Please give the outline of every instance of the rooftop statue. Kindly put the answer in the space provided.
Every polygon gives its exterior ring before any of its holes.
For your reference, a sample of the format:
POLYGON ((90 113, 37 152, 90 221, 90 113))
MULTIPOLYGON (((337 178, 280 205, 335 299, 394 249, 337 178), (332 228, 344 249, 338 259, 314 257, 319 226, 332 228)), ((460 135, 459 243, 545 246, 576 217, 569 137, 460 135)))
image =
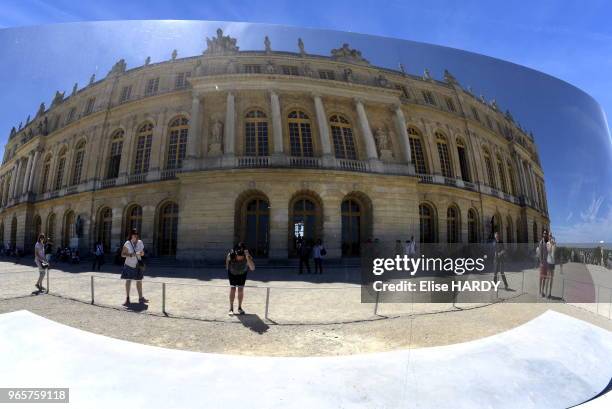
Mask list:
POLYGON ((178 53, 176 49, 174 49, 171 54, 171 59, 172 61, 176 60, 178 53))
POLYGON ((39 107, 38 111, 36 115, 36 117, 43 115, 46 109, 45 106, 44 102, 41 102, 40 106, 39 107))
POLYGON ((149 56, 147 56, 145 60, 145 61, 144 65, 147 66, 149 65, 151 61, 151 57, 149 56))
POLYGON ((60 93, 59 91, 56 91, 55 95, 52 102, 51 107, 52 107, 63 102, 64 98, 65 92, 60 93))
POLYGON ((298 38, 298 44, 299 52, 301 55, 305 55, 306 54, 305 49, 304 43, 302 39, 300 38, 298 38))
POLYGON ((109 72, 108 75, 115 75, 124 73, 126 70, 126 63, 124 59, 121 59, 115 63, 109 72))
POLYGON ((73 86, 72 93, 72 95, 75 95, 77 92, 78 88, 78 84, 76 81, 73 86))
POLYGON ((335 49, 331 49, 332 59, 342 61, 353 63, 369 64, 369 61, 362 57, 361 52, 355 49, 350 48, 348 43, 344 43, 340 48, 335 49))
POLYGON ((444 78, 447 83, 452 84, 458 84, 458 82, 454 76, 446 69, 444 71, 444 78))
POLYGON ((271 51, 271 42, 268 36, 266 34, 264 41, 265 52, 268 53, 272 52, 271 51))
POLYGON ((207 48, 204 52, 206 54, 217 54, 236 53, 239 51, 239 47, 236 45, 237 41, 235 38, 232 38, 228 35, 224 36, 221 28, 216 30, 217 36, 212 38, 206 38, 207 48))

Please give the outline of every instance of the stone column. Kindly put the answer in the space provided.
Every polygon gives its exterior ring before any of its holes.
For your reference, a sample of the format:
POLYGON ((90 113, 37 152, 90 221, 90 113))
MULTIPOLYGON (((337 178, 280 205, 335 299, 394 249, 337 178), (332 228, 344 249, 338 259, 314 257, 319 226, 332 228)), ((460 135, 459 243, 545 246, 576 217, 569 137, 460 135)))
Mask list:
POLYGON ((167 115, 167 109, 163 109, 163 112, 157 114, 155 120, 156 122, 153 131, 151 152, 149 170, 147 177, 147 181, 156 180, 160 178, 160 171, 164 165, 166 140, 164 138, 164 134, 167 129, 167 125, 166 121, 167 115))
POLYGON ((11 192, 11 198, 15 198, 17 195, 20 176, 22 165, 22 161, 23 160, 19 159, 17 165, 16 163, 15 171, 14 180, 11 192))
POLYGON ((136 126, 136 117, 132 116, 126 127, 127 131, 124 135, 118 177, 117 184, 123 184, 127 182, 128 176, 132 171, 133 162, 132 151, 134 144, 137 131, 136 126))
POLYGON ((202 106, 200 96, 194 93, 192 97, 191 116, 189 124, 189 130, 187 146, 187 155, 185 163, 185 169, 190 170, 196 170, 199 166, 199 161, 202 155, 202 145, 201 112, 202 106))
POLYGON ((366 148, 366 152, 368 160, 370 163, 370 170, 380 172, 383 170, 383 165, 378 157, 375 140, 371 130, 363 102, 356 98, 355 104, 361 130, 366 148))
POLYGON ((403 159, 410 165, 412 165, 411 149, 409 141, 409 137, 406 126, 406 119, 400 104, 396 104, 394 108, 395 114, 394 116, 396 128, 399 136, 399 139, 403 155, 403 159))
POLYGON ((534 203, 538 206, 540 201, 539 198, 537 184, 534 171, 531 163, 529 163, 529 172, 532 185, 534 203))
POLYGON ((27 189, 31 175, 33 162, 33 153, 30 153, 28 156, 25 175, 24 176, 23 184, 20 188, 21 194, 23 194, 27 193, 27 189))
POLYGON ((226 114, 224 128, 224 157, 223 161, 225 166, 231 167, 234 166, 235 146, 235 97, 231 91, 227 93, 226 114))
POLYGON ((38 170, 37 168, 39 159, 41 153, 39 150, 35 150, 30 175, 26 189, 26 193, 32 192, 34 184, 34 180, 36 179, 36 175, 38 170))
POLYGON ((284 151, 283 146, 283 142, 282 125, 280 103, 278 94, 274 90, 270 90, 270 99, 272 119, 273 145, 273 155, 283 155, 284 151))
POLYGON ((526 188, 522 170, 522 165, 517 153, 513 152, 512 158, 516 169, 516 173, 518 177, 518 196, 526 196, 526 188))
POLYGON ((322 153, 324 157, 333 157, 331 140, 327 118, 326 113, 322 99, 320 95, 314 93, 313 97, 315 105, 318 127, 321 143, 322 153))

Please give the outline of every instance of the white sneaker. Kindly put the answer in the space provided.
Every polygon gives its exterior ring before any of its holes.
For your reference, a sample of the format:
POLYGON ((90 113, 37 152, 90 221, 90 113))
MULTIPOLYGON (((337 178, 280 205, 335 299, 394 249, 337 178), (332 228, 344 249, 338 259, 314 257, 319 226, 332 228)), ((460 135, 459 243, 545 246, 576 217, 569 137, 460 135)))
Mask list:
POLYGON ((235 315, 233 310, 231 308, 228 313, 229 316, 233 316, 235 315))

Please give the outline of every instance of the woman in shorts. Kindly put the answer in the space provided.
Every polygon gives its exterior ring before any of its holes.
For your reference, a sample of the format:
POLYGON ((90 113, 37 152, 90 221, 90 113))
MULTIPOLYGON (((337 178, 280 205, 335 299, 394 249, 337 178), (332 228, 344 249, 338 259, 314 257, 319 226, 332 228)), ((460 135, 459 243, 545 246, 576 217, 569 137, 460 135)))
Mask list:
POLYGON ((244 288, 248 270, 254 271, 255 267, 253 259, 245 245, 241 242, 226 256, 226 271, 227 269, 230 288, 229 299, 230 303, 229 316, 234 315, 234 301, 237 288, 238 290, 238 314, 242 315, 246 312, 242 309, 242 304, 244 296, 244 288))
POLYGON ((139 239, 139 235, 136 229, 133 229, 128 239, 124 244, 120 255, 125 258, 125 260, 122 271, 121 278, 126 280, 125 288, 126 290, 126 300, 123 305, 128 307, 130 303, 130 296, 131 282, 132 280, 136 281, 136 285, 139 297, 139 303, 148 303, 147 299, 143 297, 142 290, 143 271, 139 266, 139 262, 144 255, 144 243, 139 239))

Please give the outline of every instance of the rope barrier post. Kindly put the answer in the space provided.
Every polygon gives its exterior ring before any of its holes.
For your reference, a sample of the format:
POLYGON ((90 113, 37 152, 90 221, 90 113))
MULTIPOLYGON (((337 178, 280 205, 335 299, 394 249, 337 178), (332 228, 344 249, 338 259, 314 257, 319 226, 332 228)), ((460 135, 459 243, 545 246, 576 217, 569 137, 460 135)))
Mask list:
POLYGON ((522 270, 522 279, 521 290, 521 294, 525 294, 524 287, 525 289, 525 272, 526 271, 522 270))
POLYGON ((562 289, 561 300, 565 301, 565 297, 564 293, 565 287, 565 280, 567 279, 563 278, 562 281, 562 289))
POLYGON ((95 303, 94 290, 94 275, 90 276, 91 290, 91 304, 93 305, 95 303))
POLYGON ((269 306, 270 291, 270 287, 266 287, 266 298, 265 309, 265 313, 264 317, 267 321, 268 320, 269 306))
POLYGON ((379 303, 380 291, 377 291, 376 296, 374 312, 374 315, 378 315, 378 309, 379 303))
POLYGON ((609 311, 608 318, 611 319, 612 317, 612 292, 610 298, 609 311))
POLYGON ((166 310, 166 284, 164 281, 162 284, 162 313, 165 315, 167 315, 166 310))
POLYGON ((50 273, 50 269, 47 268, 46 275, 46 294, 49 294, 49 287, 50 279, 49 277, 50 273))
POLYGON ((600 296, 600 290, 601 286, 598 285, 597 287, 596 298, 596 314, 599 315, 599 298, 600 300, 599 294, 600 296))

